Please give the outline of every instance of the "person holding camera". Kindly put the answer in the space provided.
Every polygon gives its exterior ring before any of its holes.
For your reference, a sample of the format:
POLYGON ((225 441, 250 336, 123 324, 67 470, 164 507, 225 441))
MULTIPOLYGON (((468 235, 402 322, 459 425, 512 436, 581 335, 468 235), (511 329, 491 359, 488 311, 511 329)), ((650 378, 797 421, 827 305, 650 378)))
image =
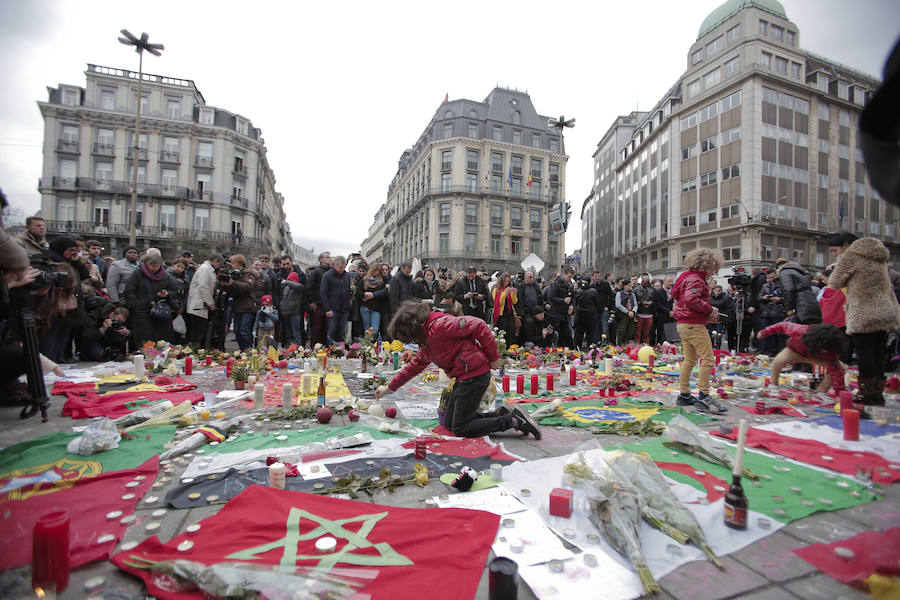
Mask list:
POLYGON ((239 348, 242 352, 252 347, 252 330, 258 308, 256 302, 256 285, 259 275, 255 270, 248 268, 245 256, 238 254, 230 256, 229 263, 232 269, 229 278, 220 278, 220 283, 233 299, 232 310, 234 318, 234 332, 239 348))
POLYGON ((129 277, 124 291, 125 302, 130 314, 135 348, 140 348, 146 341, 172 341, 174 337, 172 319, 176 311, 180 308, 175 299, 176 290, 175 285, 164 269, 162 257, 149 253, 144 256, 139 267, 129 277))
POLYGON ((783 302, 787 316, 791 318, 793 322, 809 325, 817 324, 822 322, 822 312, 809 278, 809 273, 798 264, 780 257, 776 263, 779 283, 783 291, 783 302))
MULTIPOLYGON (((454 296, 456 301, 460 303, 464 314, 485 320, 485 300, 488 295, 488 291, 487 286, 483 279, 477 276, 477 272, 474 266, 469 266, 466 272, 466 276, 459 279, 454 287, 454 296)), ((392 283, 392 287, 396 284, 392 283)))
POLYGON ((118 307, 110 303, 104 309, 103 320, 98 329, 104 346, 103 359, 120 362, 128 359, 128 343, 130 332, 126 326, 129 316, 129 310, 124 307, 118 307))
POLYGON ((721 285, 714 285, 710 298, 710 304, 717 309, 719 318, 716 322, 707 324, 707 328, 712 342, 713 348, 717 350, 721 349, 722 342, 726 329, 726 323, 730 317, 733 307, 733 299, 727 294, 725 294, 721 285))
MULTIPOLYGON (((783 295, 777 272, 773 270, 766 273, 767 282, 763 285, 758 297, 760 305, 761 321, 763 329, 786 319, 787 313, 783 301, 783 295)), ((786 345, 786 336, 777 334, 758 339, 759 348, 761 352, 770 356, 776 356, 786 345)))

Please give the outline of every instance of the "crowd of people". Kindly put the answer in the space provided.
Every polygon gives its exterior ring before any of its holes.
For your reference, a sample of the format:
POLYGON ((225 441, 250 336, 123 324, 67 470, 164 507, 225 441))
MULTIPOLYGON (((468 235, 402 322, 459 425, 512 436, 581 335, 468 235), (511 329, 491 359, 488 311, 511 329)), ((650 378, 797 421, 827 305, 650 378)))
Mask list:
MULTIPOLYGON (((191 252, 167 259, 156 249, 125 246, 119 259, 103 255, 101 242, 63 235, 47 242, 44 220, 31 216, 15 241, 34 262, 42 256, 52 271, 66 274, 37 311, 41 353, 54 362, 121 360, 147 342, 161 340, 224 349, 226 334, 231 331, 240 350, 269 344, 284 347, 355 341, 369 330, 382 339, 389 339, 390 319, 407 299, 425 304, 430 311, 477 318, 504 333, 507 344, 578 347, 597 345, 657 344, 679 340, 699 352, 701 332, 712 347, 777 355, 790 345, 790 331, 762 331, 784 321, 809 326, 825 323, 851 335, 840 355, 844 362, 874 363, 868 353, 876 349, 882 362, 888 334, 896 328, 889 318, 900 294, 900 274, 887 268, 888 250, 877 240, 839 232, 828 243, 836 262, 820 273, 811 273, 795 262, 779 258, 770 268, 755 266, 751 272, 717 280, 721 262, 703 254, 703 264, 685 265, 684 275, 692 271, 690 305, 702 280, 704 301, 714 310, 714 318, 696 314, 679 317, 677 302, 684 292, 672 277, 653 279, 647 272, 623 277, 597 271, 577 274, 569 265, 551 278, 541 279, 532 271, 488 274, 483 267, 452 273, 425 265, 413 274, 413 262, 370 264, 360 258, 348 266, 346 258, 321 252, 317 265, 304 270, 288 255, 251 257, 213 253, 196 262, 191 252), (882 289, 848 273, 846 264, 867 264, 865 260, 884 265, 888 297, 881 298, 882 289), (884 306, 875 334, 861 316, 884 306)), ((884 376, 866 369, 866 381, 884 376)), ((693 350, 684 354, 690 363, 693 350)))

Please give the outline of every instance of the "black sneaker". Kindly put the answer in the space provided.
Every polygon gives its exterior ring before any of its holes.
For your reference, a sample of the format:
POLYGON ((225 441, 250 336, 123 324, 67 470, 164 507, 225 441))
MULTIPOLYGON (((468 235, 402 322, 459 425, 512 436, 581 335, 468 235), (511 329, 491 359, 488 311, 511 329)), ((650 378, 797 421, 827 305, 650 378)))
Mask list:
POLYGON ((690 394, 679 394, 675 403, 679 406, 690 406, 695 404, 695 398, 690 394))
POLYGON ((535 439, 540 440, 542 436, 540 429, 534 419, 528 412, 523 410, 518 407, 513 407, 511 414, 514 424, 514 428, 527 434, 531 434, 535 439))
POLYGON ((504 402, 504 403, 499 406, 496 410, 498 416, 502 416, 511 414, 511 409, 510 411, 509 405, 504 402))

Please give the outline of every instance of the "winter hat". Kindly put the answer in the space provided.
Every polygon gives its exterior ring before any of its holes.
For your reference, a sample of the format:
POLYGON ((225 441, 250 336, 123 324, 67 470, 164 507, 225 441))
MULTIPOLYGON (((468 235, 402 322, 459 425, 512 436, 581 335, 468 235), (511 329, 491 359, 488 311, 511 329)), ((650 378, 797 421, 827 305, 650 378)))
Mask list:
POLYGON ((267 306, 271 306, 273 303, 273 299, 271 295, 267 294, 261 297, 261 301, 262 305, 267 306))
POLYGON ((287 280, 297 283, 299 283, 299 277, 297 273, 292 271, 287 277, 287 280))

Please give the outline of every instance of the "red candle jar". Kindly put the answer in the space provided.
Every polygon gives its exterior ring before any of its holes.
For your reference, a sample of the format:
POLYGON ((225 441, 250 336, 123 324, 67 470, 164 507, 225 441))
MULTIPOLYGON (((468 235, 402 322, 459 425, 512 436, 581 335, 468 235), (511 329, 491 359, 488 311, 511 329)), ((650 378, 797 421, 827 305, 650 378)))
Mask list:
POLYGON ((417 437, 415 440, 415 446, 414 457, 418 460, 425 460, 427 452, 427 448, 426 439, 423 437, 417 437))
POLYGON ((841 414, 846 410, 852 409, 853 405, 853 394, 847 390, 839 392, 840 406, 841 414))
POLYGON ((225 373, 226 377, 230 378, 232 373, 232 368, 234 361, 233 359, 228 359, 225 364, 226 368, 226 372, 225 373))
POLYGON ((851 408, 841 411, 841 416, 843 420, 843 439, 846 441, 859 441, 859 430, 860 412, 851 408))
POLYGON ((32 588, 40 587, 44 588, 55 583, 57 594, 66 589, 69 581, 70 564, 69 549, 69 528, 70 522, 68 514, 62 510, 45 514, 40 517, 34 527, 33 536, 32 577, 32 588))
POLYGON ((601 387, 602 388, 598 388, 600 398, 601 397, 605 397, 606 395, 606 389, 601 387))
POLYGON ((186 357, 185 360, 184 367, 184 371, 185 375, 192 375, 192 358, 190 357, 186 357))
POLYGON ((651 353, 648 358, 648 362, 650 369, 654 369, 655 359, 655 355, 651 353))
POLYGON ((576 369, 572 366, 569 371, 569 385, 574 386, 576 383, 576 369))
POLYGON ((766 387, 770 386, 770 378, 766 377, 765 379, 764 377, 764 384, 766 387))
POLYGON ((767 410, 766 402, 762 400, 757 400, 755 404, 756 406, 756 412, 759 414, 766 414, 766 408, 767 410))
POLYGON ((531 395, 535 395, 538 394, 539 379, 537 374, 532 374, 530 384, 531 382, 530 391, 531 395))
POLYGON ((518 374, 516 378, 516 394, 524 394, 524 374, 518 374))
POLYGON ((610 397, 614 397, 615 395, 615 388, 611 387, 610 386, 607 390, 607 396, 610 397))
POLYGON ((508 375, 504 375, 502 378, 502 388, 504 393, 509 393, 510 389, 510 379, 508 375))
POLYGON ((553 391, 554 389, 554 377, 552 373, 548 373, 546 376, 546 390, 549 391, 553 391))

